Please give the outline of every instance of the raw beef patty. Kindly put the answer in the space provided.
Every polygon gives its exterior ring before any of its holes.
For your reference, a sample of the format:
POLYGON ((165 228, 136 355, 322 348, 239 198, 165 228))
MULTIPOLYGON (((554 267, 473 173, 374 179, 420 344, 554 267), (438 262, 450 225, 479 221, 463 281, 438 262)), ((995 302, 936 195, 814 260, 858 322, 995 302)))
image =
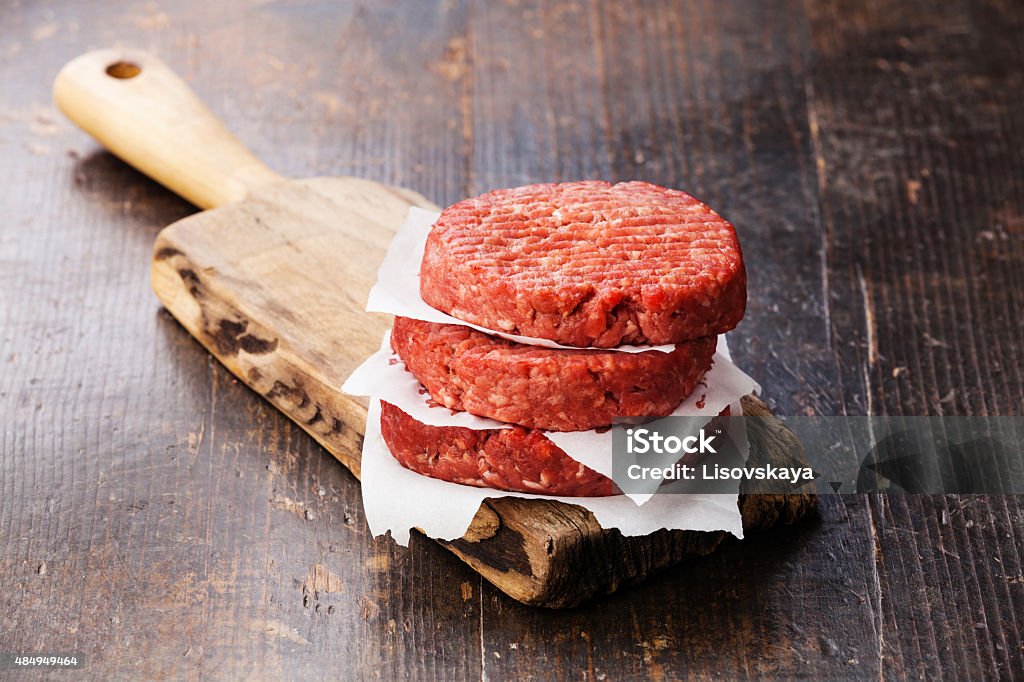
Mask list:
POLYGON ((557 350, 521 344, 494 337, 465 326, 433 323, 396 316, 390 343, 407 367, 426 388, 435 401, 449 408, 531 428, 561 431, 580 431, 610 425, 616 417, 659 417, 668 415, 693 391, 710 366, 716 346, 716 336, 680 344, 672 352, 627 353, 604 350, 557 350))
POLYGON ((607 496, 619 493, 611 479, 596 472, 571 458, 540 432, 519 427, 490 430, 474 430, 462 427, 448 426, 440 427, 423 424, 392 404, 381 401, 381 433, 392 454, 402 466, 417 473, 453 483, 520 492, 559 496, 607 496))
POLYGON ((462 320, 499 331, 549 340, 576 347, 680 343, 732 330, 745 313, 746 275, 734 227, 689 194, 641 182, 610 183, 588 181, 556 184, 539 184, 495 191, 454 204, 442 213, 427 238, 421 270, 421 295, 428 304, 462 320))

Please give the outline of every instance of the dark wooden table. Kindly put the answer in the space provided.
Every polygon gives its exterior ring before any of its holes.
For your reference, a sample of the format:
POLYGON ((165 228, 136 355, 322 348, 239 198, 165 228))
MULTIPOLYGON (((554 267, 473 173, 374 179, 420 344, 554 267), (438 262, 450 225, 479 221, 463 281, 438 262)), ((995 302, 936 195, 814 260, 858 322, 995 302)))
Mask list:
POLYGON ((195 209, 105 153, 61 118, 49 102, 51 79, 65 61, 90 48, 124 43, 152 50, 183 75, 238 135, 275 169, 294 176, 353 174, 414 188, 442 204, 495 187, 558 179, 641 179, 687 189, 719 209, 740 231, 752 284, 748 316, 732 337, 737 361, 761 382, 774 409, 785 414, 1023 414, 1024 398, 1024 6, 1019 2, 551 2, 226 2, 162 0, 158 3, 3 3, 0 26, 0 652, 65 651, 85 654, 89 678, 597 678, 1019 678, 1024 677, 1024 504, 1016 497, 829 496, 815 522, 751 538, 593 604, 567 612, 536 611, 508 600, 434 543, 415 537, 409 550, 368 536, 356 481, 309 438, 215 363, 158 305, 148 289, 148 256, 157 230, 195 209))

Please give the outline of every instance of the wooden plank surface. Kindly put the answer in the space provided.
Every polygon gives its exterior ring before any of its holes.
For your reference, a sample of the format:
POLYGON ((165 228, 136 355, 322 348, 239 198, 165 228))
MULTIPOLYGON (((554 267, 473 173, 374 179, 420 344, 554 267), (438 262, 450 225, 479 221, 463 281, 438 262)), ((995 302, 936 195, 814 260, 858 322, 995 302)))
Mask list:
POLYGON ((612 597, 563 614, 512 604, 446 552, 418 538, 407 551, 367 536, 355 480, 299 430, 210 359, 146 293, 149 252, 157 230, 194 209, 103 153, 59 118, 48 102, 52 75, 70 58, 92 47, 124 42, 152 50, 177 69, 260 157, 284 175, 356 175, 414 188, 441 205, 494 186, 573 177, 637 178, 691 189, 739 226, 753 284, 750 314, 735 335, 737 361, 769 389, 770 404, 784 414, 1022 414, 1024 401, 1022 264, 1024 259, 1023 9, 1013 2, 654 3, 202 2, 165 0, 159 3, 30 3, 4 6, 0 23, 0 170, 5 222, 0 235, 0 641, 3 650, 61 649, 86 653, 93 677, 234 678, 258 673, 316 680, 347 670, 364 677, 429 679, 725 676, 859 679, 885 677, 1017 678, 1024 675, 1022 642, 1024 509, 1016 498, 827 498, 819 522, 721 550, 612 597))
MULTIPOLYGON (((824 5, 811 8, 812 46, 819 59, 808 79, 818 130, 815 139, 824 229, 830 234, 828 260, 833 307, 860 320, 852 337, 833 315, 832 335, 854 343, 833 345, 843 385, 861 385, 851 396, 858 414, 1024 414, 1024 299, 1021 288, 1024 260, 1024 157, 1017 139, 1024 116, 1021 6, 977 3, 966 7, 944 5, 929 13, 906 7, 824 5)), ((882 670, 885 677, 1021 678, 1024 593, 1020 584, 1024 517, 1019 497, 873 496, 870 501, 880 595, 878 616, 883 633, 882 670)))

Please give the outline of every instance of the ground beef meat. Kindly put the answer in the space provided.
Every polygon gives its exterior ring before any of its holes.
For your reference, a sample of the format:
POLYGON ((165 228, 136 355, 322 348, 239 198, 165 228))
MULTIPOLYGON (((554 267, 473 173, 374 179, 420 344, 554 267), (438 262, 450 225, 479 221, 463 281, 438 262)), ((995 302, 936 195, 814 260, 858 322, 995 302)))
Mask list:
POLYGON ((428 236, 421 271, 421 295, 427 303, 462 320, 500 331, 550 340, 577 347, 678 343, 723 333, 735 327, 746 310, 746 274, 734 227, 689 194, 641 182, 610 183, 588 181, 556 184, 541 184, 495 191, 451 205, 441 215, 428 236))
POLYGON ((455 483, 511 491, 558 496, 610 496, 619 492, 612 480, 575 461, 540 432, 519 427, 491 430, 477 430, 451 426, 439 427, 423 424, 390 403, 381 401, 381 433, 392 454, 402 466, 420 474, 455 483))
POLYGON ((407 367, 427 389, 435 401, 449 408, 531 428, 561 431, 580 431, 610 425, 616 417, 658 417, 668 415, 691 393, 710 366, 716 346, 716 336, 680 344, 671 353, 651 351, 640 353, 594 350, 554 350, 500 339, 461 325, 449 325, 396 317, 390 343, 407 367))

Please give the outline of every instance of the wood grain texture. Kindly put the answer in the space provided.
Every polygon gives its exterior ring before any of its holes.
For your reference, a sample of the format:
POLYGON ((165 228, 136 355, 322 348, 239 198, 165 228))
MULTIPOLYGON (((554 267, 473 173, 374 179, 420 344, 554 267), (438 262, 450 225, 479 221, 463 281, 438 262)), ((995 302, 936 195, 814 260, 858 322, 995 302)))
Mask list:
MULTIPOLYGON (((830 236, 828 254, 833 315, 834 350, 843 384, 854 387, 848 409, 855 413, 925 415, 1024 415, 1024 324, 1024 303, 1020 288, 1024 249, 1024 159, 1017 137, 1024 121, 1024 54, 1020 38, 1024 17, 1020 6, 974 2, 922 13, 913 7, 819 5, 809 11, 817 63, 808 78, 818 128, 815 138, 824 226, 830 236)), ((1018 585, 1024 527, 1020 497, 876 497, 869 499, 879 583, 878 617, 883 639, 882 674, 887 677, 1018 678, 1024 675, 1022 636, 1024 597, 1018 585)))
POLYGON ((284 179, 267 167, 231 134, 224 125, 174 72, 152 55, 138 49, 104 48, 86 53, 69 62, 54 78, 53 100, 61 112, 118 157, 203 209, 239 201, 263 186, 279 183, 284 179))
POLYGON ((153 251, 151 281, 153 291, 175 318, 236 376, 298 423, 358 477, 367 401, 341 393, 340 386, 364 359, 378 350, 391 316, 365 313, 365 303, 387 244, 411 207, 437 208, 416 193, 357 178, 315 178, 278 183, 240 202, 185 218, 159 233, 153 251))
POLYGON ((1020 414, 1024 184, 1022 8, 1014 2, 700 2, 646 3, 210 2, 163 0, 158 5, 60 2, 8 5, 0 22, 0 172, 5 218, 0 241, 0 636, 4 649, 64 648, 86 652, 93 676, 111 678, 366 677, 426 679, 608 679, 693 677, 839 679, 922 677, 1017 679, 1024 676, 1022 542, 1024 511, 1016 498, 826 498, 818 522, 721 546, 714 553, 592 604, 559 613, 518 606, 434 544, 415 536, 408 551, 367 537, 356 482, 302 431, 237 382, 145 294, 152 243, 159 229, 194 209, 104 153, 63 121, 49 103, 49 82, 63 63, 93 46, 126 43, 152 51, 179 70, 248 147, 283 175, 353 175, 414 188, 441 205, 494 186, 576 177, 637 178, 690 189, 739 226, 754 292, 748 317, 733 336, 737 361, 769 389, 768 402, 779 413, 866 413, 905 413, 1020 414))

